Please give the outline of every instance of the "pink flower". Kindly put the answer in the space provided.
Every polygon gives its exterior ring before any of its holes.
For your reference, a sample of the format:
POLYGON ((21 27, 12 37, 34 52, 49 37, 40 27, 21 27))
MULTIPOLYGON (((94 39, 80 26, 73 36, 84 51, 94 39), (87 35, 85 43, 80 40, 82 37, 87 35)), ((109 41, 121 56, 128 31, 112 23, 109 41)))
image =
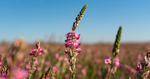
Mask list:
POLYGON ((43 48, 43 51, 46 55, 48 52, 48 50, 44 49, 43 48))
POLYGON ((107 57, 105 60, 105 64, 111 64, 111 57, 107 57))
POLYGON ((136 74, 137 74, 137 71, 136 70, 132 68, 130 71, 131 73, 136 74))
POLYGON ((54 53, 54 58, 58 59, 59 55, 57 52, 55 55, 54 53))
POLYGON ((139 53, 137 59, 142 60, 142 55, 140 54, 139 53))
POLYGON ((124 67, 129 70, 133 69, 128 65, 125 65, 124 67))
POLYGON ((79 64, 77 64, 77 68, 80 69, 82 66, 79 64))
POLYGON ((74 48, 78 48, 78 46, 82 43, 78 43, 81 41, 79 40, 78 40, 80 36, 80 34, 75 34, 75 31, 72 31, 70 32, 65 35, 67 39, 65 41, 65 47, 74 48), (73 39, 74 39, 74 40, 73 41, 73 39))
POLYGON ((32 56, 33 54, 34 53, 37 51, 33 48, 30 53, 32 56))
POLYGON ((81 72, 83 76, 86 76, 86 70, 84 69, 82 69, 81 72))
MULTIPOLYGON (((119 68, 122 68, 123 66, 124 65, 120 65, 120 62, 118 58, 116 57, 114 60, 113 65, 114 65, 119 68)), ((107 57, 105 60, 105 64, 111 64, 111 57, 107 57)))
POLYGON ((14 79, 23 79, 27 77, 28 75, 28 71, 24 70, 16 69, 13 70, 13 75, 14 79))
POLYGON ((30 65, 31 64, 27 64, 25 67, 25 69, 29 70, 31 68, 30 65))
POLYGON ((2 65, 2 62, 0 60, 0 65, 2 65))
POLYGON ((79 54, 81 52, 81 48, 77 48, 76 50, 79 54))
POLYGON ((75 35, 75 31, 72 31, 70 32, 73 37, 75 35))
POLYGON ((102 60, 100 59, 95 59, 95 63, 98 64, 102 62, 102 60))
POLYGON ((33 48, 30 53, 30 55, 35 55, 36 54, 40 56, 44 55, 41 53, 43 52, 42 48, 38 49, 35 49, 33 48))
POLYGON ((37 67, 37 71, 40 71, 41 69, 41 67, 37 67))
POLYGON ((57 67, 53 67, 52 69, 54 72, 57 71, 57 67))
POLYGON ((78 79, 82 77, 81 76, 79 73, 77 76, 78 79))
POLYGON ((65 52, 66 54, 71 53, 67 50, 65 50, 65 52))
POLYGON ((97 74, 99 75, 97 76, 99 76, 103 75, 102 74, 101 70, 100 72, 99 70, 97 74))
POLYGON ((64 77, 64 79, 69 79, 69 74, 65 74, 64 77))
POLYGON ((45 64, 46 66, 50 66, 51 65, 49 61, 46 61, 45 64))
POLYGON ((113 63, 116 67, 121 68, 124 66, 119 64, 121 63, 120 62, 118 57, 116 57, 113 63))
POLYGON ((141 71, 142 70, 142 66, 140 62, 138 62, 138 66, 137 71, 141 71))
POLYGON ((80 34, 75 34, 75 39, 78 40, 80 36, 80 34))
POLYGON ((118 66, 120 63, 119 59, 116 57, 113 63, 114 65, 118 66))

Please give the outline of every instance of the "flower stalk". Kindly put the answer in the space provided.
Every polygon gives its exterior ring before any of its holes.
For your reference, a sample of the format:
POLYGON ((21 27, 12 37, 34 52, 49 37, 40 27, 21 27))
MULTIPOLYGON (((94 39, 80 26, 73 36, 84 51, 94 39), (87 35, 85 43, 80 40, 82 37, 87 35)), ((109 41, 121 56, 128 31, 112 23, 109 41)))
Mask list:
POLYGON ((50 77, 50 73, 52 68, 51 66, 46 72, 47 73, 43 74, 42 75, 40 78, 41 79, 48 79, 50 77))
POLYGON ((43 54, 42 53, 43 51, 41 47, 40 46, 40 42, 41 41, 37 40, 36 45, 36 49, 33 48, 30 53, 29 55, 33 56, 32 59, 31 63, 31 67, 29 71, 29 74, 28 79, 31 79, 32 77, 32 75, 36 69, 35 65, 35 61, 36 61, 38 56, 42 56, 43 54))
POLYGON ((111 73, 114 78, 115 76, 115 75, 117 68, 122 68, 122 65, 120 65, 120 62, 118 57, 117 56, 119 52, 119 49, 121 37, 122 30, 122 26, 120 26, 116 36, 116 38, 113 48, 112 52, 113 56, 111 60, 111 57, 106 58, 105 61, 106 64, 110 64, 111 67, 110 68, 108 79, 110 79, 111 75, 111 73))
POLYGON ((74 23, 73 22, 72 31, 76 31, 75 30, 77 27, 85 12, 87 7, 87 4, 85 4, 77 16, 74 23))
POLYGON ((141 62, 138 62, 137 67, 137 73, 138 71, 137 75, 138 79, 147 79, 148 76, 150 71, 150 55, 149 57, 150 53, 149 51, 145 57, 145 60, 141 62))
POLYGON ((67 48, 69 48, 69 50, 65 50, 65 53, 69 55, 69 62, 70 64, 69 69, 71 73, 71 75, 70 79, 74 79, 75 77, 76 69, 75 64, 77 60, 77 58, 76 58, 79 53, 81 52, 81 48, 78 47, 82 44, 78 42, 80 42, 79 38, 80 36, 80 34, 76 34, 75 31, 75 30, 77 27, 84 14, 87 7, 87 4, 85 4, 76 18, 75 22, 74 22, 72 27, 72 31, 66 34, 65 37, 66 35, 65 46, 67 48))

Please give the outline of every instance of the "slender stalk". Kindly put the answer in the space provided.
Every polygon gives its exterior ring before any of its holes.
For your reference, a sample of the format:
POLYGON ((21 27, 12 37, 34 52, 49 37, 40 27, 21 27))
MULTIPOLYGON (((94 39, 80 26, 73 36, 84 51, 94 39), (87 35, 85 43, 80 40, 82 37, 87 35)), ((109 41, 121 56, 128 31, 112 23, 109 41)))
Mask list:
POLYGON ((29 71, 29 74, 28 79, 31 79, 32 77, 32 75, 36 69, 35 66, 35 61, 37 60, 37 56, 42 56, 43 55, 42 52, 43 51, 41 47, 40 49, 40 41, 38 40, 37 39, 36 46, 37 49, 32 49, 29 55, 32 55, 31 68, 29 71))
POLYGON ((68 50, 65 50, 65 53, 69 53, 68 54, 70 58, 69 61, 70 65, 69 70, 70 68, 71 74, 70 79, 74 79, 75 77, 76 70, 75 65, 76 59, 77 61, 76 56, 79 55, 77 54, 81 52, 81 48, 78 48, 78 45, 79 47, 81 43, 79 43, 79 40, 80 34, 75 34, 75 30, 77 27, 84 14, 87 7, 87 4, 85 4, 77 16, 74 23, 73 22, 72 31, 67 34, 66 35, 67 40, 65 40, 65 46, 70 48, 69 52, 68 50))
POLYGON ((113 66, 113 62, 115 58, 113 58, 112 61, 109 73, 108 79, 110 79, 113 66))
POLYGON ((112 68, 112 64, 110 70, 109 74, 108 79, 110 79, 112 68))
MULTIPOLYGON (((111 61, 111 65, 109 74, 108 79, 110 79, 113 66, 114 61, 119 52, 120 41, 121 39, 122 30, 122 26, 120 26, 116 36, 115 42, 113 48, 112 52, 113 56, 111 61)), ((116 72, 115 70, 114 73, 116 72)))
POLYGON ((29 72, 29 75, 28 79, 31 79, 32 78, 32 74, 35 70, 35 64, 36 58, 37 57, 33 56, 31 66, 31 68, 29 72))
POLYGON ((41 75, 40 79, 44 79, 49 78, 52 67, 53 66, 49 67, 49 68, 45 73, 41 75))

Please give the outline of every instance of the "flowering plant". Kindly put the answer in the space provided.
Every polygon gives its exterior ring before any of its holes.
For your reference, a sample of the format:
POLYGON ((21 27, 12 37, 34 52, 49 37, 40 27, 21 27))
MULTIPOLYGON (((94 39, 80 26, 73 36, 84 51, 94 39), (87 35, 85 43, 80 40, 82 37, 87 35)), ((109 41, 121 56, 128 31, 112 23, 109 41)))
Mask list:
POLYGON ((80 39, 80 34, 76 34, 75 31, 75 30, 78 25, 78 24, 82 18, 85 11, 87 7, 87 4, 85 4, 83 8, 81 10, 77 17, 75 22, 74 22, 72 27, 72 31, 66 34, 65 37, 66 35, 65 46, 67 48, 69 48, 69 50, 65 50, 65 53, 69 55, 69 61, 70 65, 69 69, 71 72, 71 77, 69 78, 74 79, 75 77, 76 69, 75 64, 77 60, 77 58, 76 58, 79 53, 81 52, 81 48, 78 47, 82 44, 78 42, 80 42, 79 37, 80 39))
POLYGON ((122 26, 120 26, 118 32, 116 36, 116 38, 112 52, 113 55, 111 60, 111 57, 106 58, 105 60, 105 64, 110 64, 111 65, 109 74, 108 79, 110 79, 111 74, 114 78, 115 76, 115 75, 117 68, 122 68, 122 65, 120 65, 120 62, 118 57, 117 56, 119 52, 120 40, 121 38, 122 26))

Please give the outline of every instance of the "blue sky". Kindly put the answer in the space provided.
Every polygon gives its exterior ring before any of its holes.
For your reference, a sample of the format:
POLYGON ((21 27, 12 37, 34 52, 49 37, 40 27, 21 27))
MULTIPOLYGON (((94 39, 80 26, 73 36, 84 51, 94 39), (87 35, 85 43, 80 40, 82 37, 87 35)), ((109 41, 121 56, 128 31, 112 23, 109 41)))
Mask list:
POLYGON ((52 35, 56 37, 56 42, 61 41, 62 43, 65 38, 65 34, 71 31, 72 25, 77 15, 86 2, 88 5, 86 12, 79 24, 79 25, 76 30, 80 35, 81 33, 81 42, 87 43, 104 42, 114 42, 117 31, 121 24, 123 28, 121 42, 146 42, 150 41, 150 8, 150 1, 146 0, 0 0, 0 41, 6 40, 10 42, 14 40, 14 39, 18 37, 22 37, 28 42, 35 42, 36 39, 39 39, 45 41, 52 35))

